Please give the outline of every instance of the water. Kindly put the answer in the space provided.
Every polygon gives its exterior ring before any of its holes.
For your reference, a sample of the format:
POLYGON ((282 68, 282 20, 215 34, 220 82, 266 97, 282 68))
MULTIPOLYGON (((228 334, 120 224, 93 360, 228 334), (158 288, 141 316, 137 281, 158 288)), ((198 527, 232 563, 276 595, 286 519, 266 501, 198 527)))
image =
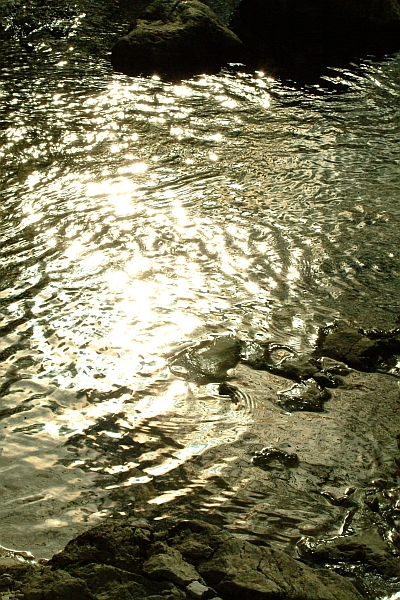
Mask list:
MULTIPOLYGON (((64 546, 71 536, 108 515, 129 514, 156 516, 197 511, 255 539, 268 535, 278 546, 292 549, 302 535, 328 536, 342 532, 349 511, 327 500, 327 493, 337 498, 353 485, 360 499, 380 476, 390 481, 397 499, 393 478, 398 426, 396 379, 379 375, 351 375, 345 388, 335 392, 324 413, 285 413, 274 403, 275 393, 291 383, 278 377, 238 368, 233 376, 243 389, 238 404, 218 394, 217 384, 198 386, 170 373, 169 358, 185 344, 229 333, 246 340, 273 340, 306 352, 312 347, 319 327, 339 317, 361 326, 392 328, 399 313, 400 260, 398 238, 400 213, 399 56, 359 61, 345 69, 333 68, 318 84, 300 87, 257 73, 224 70, 219 76, 201 76, 179 84, 113 74, 107 61, 81 51, 70 21, 70 37, 59 42, 42 38, 32 53, 10 46, 0 74, 1 177, 0 238, 1 268, 0 291, 1 332, 0 543, 6 548, 30 550, 37 558, 48 557, 64 546), (252 466, 251 456, 269 443, 299 454, 301 468, 266 472, 252 466)), ((84 17, 74 16, 77 31, 84 17)), ((386 533, 393 538, 392 523, 386 533)))

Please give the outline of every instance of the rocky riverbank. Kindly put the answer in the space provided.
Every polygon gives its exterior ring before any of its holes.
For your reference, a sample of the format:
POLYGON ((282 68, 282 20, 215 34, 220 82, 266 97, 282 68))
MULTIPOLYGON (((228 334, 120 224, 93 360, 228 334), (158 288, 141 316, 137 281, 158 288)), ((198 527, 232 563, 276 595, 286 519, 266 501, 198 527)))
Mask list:
MULTIPOLYGON (((344 600, 381 598, 400 589, 399 470, 400 460, 397 410, 398 400, 397 358, 400 351, 399 331, 362 331, 340 322, 321 330, 314 352, 301 356, 288 346, 269 343, 244 342, 232 336, 223 336, 184 348, 169 359, 172 372, 187 379, 194 386, 210 386, 234 410, 250 412, 247 432, 230 445, 229 460, 224 467, 224 477, 212 477, 201 489, 170 501, 167 510, 151 501, 161 492, 151 484, 136 486, 141 495, 132 492, 133 512, 122 518, 120 513, 71 540, 62 552, 39 564, 24 553, 3 552, 0 562, 0 590, 3 599, 48 600, 114 600, 212 598, 227 600, 344 600), (212 495, 217 488, 223 494, 225 478, 229 485, 230 472, 235 472, 236 491, 230 489, 223 505, 201 513, 201 495, 212 495), (250 511, 242 510, 251 496, 250 511), (241 509, 235 517, 235 504, 241 509)), ((225 461, 224 447, 212 450, 215 464, 225 461)), ((124 482, 120 477, 113 499, 124 482)), ((191 466, 204 459, 199 454, 191 466)), ((168 478, 161 485, 168 488, 168 478)))
POLYGON ((141 600, 146 597, 152 600, 217 599, 270 600, 279 598, 290 600, 361 600, 362 596, 349 579, 322 568, 313 568, 281 552, 267 546, 258 546, 241 539, 214 525, 198 520, 180 522, 168 525, 162 522, 152 523, 129 521, 107 522, 79 536, 70 542, 62 552, 56 555, 46 565, 18 564, 10 559, 0 559, 0 584, 3 598, 22 598, 26 600, 141 600))

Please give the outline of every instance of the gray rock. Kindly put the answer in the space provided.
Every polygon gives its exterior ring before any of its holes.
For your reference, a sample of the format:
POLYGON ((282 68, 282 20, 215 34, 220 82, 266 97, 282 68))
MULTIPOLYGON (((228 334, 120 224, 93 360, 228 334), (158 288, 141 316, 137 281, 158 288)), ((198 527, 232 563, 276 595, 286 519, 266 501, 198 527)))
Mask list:
POLYGON ((62 570, 53 572, 46 568, 43 572, 39 571, 33 576, 29 580, 23 588, 24 600, 69 600, 73 599, 86 600, 95 600, 95 598, 88 588, 86 584, 83 580, 74 577, 62 570))
POLYGON ((156 0, 142 14, 129 34, 118 41, 112 50, 111 62, 115 70, 131 75, 150 75, 155 74, 176 77, 185 77, 204 72, 218 72, 225 63, 237 61, 241 54, 241 40, 225 26, 208 6, 196 0, 156 0))
POLYGON ((194 566, 183 560, 182 555, 179 551, 164 544, 158 543, 159 547, 157 550, 162 549, 160 553, 153 554, 142 566, 143 573, 151 579, 159 581, 170 581, 184 587, 193 581, 197 581, 200 577, 194 566))
POLYGON ((279 597, 288 600, 361 600, 361 596, 349 581, 329 571, 313 569, 295 560, 281 552, 232 539, 223 544, 216 552, 212 560, 202 563, 198 568, 205 579, 211 582, 217 591, 225 598, 239 598, 243 600, 274 600, 279 597))
POLYGON ((398 558, 392 555, 391 550, 387 542, 380 537, 376 530, 372 528, 356 535, 339 536, 332 539, 326 540, 309 541, 299 547, 301 553, 305 558, 310 559, 319 564, 329 564, 346 563, 352 565, 360 563, 368 567, 368 570, 377 572, 387 578, 400 578, 400 564, 398 558))
POLYGON ((80 536, 62 553, 46 565, 30 565, 12 569, 10 573, 15 582, 15 589, 27 600, 143 600, 183 600, 188 597, 205 600, 217 594, 225 600, 309 600, 361 600, 361 596, 347 579, 323 569, 313 569, 283 553, 236 538, 228 531, 201 521, 185 521, 165 527, 165 523, 157 524, 159 536, 167 541, 155 541, 154 531, 128 521, 122 522, 110 521, 80 536), (108 563, 112 562, 126 565, 126 570, 108 563), (96 556, 96 563, 85 562, 96 556), (104 554, 98 551, 101 546, 104 554))

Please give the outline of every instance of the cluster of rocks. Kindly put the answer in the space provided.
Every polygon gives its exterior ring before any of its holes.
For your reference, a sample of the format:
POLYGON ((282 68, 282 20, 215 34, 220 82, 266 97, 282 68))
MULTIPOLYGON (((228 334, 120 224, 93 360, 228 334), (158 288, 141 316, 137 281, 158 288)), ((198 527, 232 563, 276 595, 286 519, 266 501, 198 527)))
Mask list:
POLYGON ((258 546, 235 537, 225 530, 203 521, 184 521, 166 526, 163 520, 153 524, 129 521, 109 521, 82 534, 71 541, 61 553, 57 554, 45 565, 31 564, 0 560, 0 585, 7 595, 30 600, 140 600, 183 600, 187 599, 246 600, 358 600, 362 597, 349 579, 322 568, 313 568, 281 552, 265 546, 258 546))
POLYGON ((320 330, 316 346, 313 352, 306 354, 298 354, 288 346, 272 343, 244 342, 233 336, 224 336, 202 342, 178 352, 171 362, 171 372, 199 384, 219 382, 219 393, 230 397, 233 402, 237 402, 239 395, 237 387, 228 381, 228 372, 241 362, 256 370, 262 370, 292 381, 292 386, 277 393, 276 403, 289 412, 298 411, 320 412, 324 410, 324 404, 331 396, 329 389, 340 386, 351 368, 369 372, 382 370, 386 372, 396 364, 396 357, 400 355, 400 330, 384 331, 366 331, 352 327, 343 322, 338 322, 320 330))
POLYGON ((208 6, 197 0, 155 0, 134 21, 128 34, 116 42, 112 52, 112 63, 115 70, 131 75, 150 75, 155 74, 178 78, 186 77, 201 73, 215 73, 228 63, 244 62, 261 68, 272 65, 271 60, 274 55, 289 64, 297 63, 329 53, 342 51, 350 45, 352 51, 360 44, 370 53, 376 44, 388 47, 389 42, 398 50, 400 27, 400 5, 398 0, 299 0, 242 0, 235 11, 229 29, 208 6))

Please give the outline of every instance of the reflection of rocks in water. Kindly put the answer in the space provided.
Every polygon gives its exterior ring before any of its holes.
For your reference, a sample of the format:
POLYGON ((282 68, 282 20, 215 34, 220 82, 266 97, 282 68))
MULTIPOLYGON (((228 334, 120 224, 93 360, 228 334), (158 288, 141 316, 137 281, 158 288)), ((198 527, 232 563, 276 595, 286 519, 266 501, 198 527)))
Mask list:
POLYGON ((256 453, 252 460, 254 465, 265 470, 281 469, 282 466, 289 468, 294 468, 298 466, 299 462, 297 454, 293 453, 288 453, 282 450, 272 447, 267 447, 256 453))
MULTIPOLYGON (((90 600, 140 600, 144 598, 178 600, 193 597, 204 600, 218 596, 226 600, 266 600, 274 598, 289 600, 361 600, 361 596, 348 578, 326 570, 309 566, 280 551, 272 549, 265 544, 255 545, 233 535, 225 529, 197 520, 171 522, 159 521, 152 524, 134 519, 130 520, 109 521, 73 539, 62 552, 54 556, 47 565, 35 565, 13 564, 7 568, 14 590, 24 595, 25 600, 71 599, 90 600)), ((4 568, 0 564, 0 573, 4 568)))
POLYGON ((324 406, 323 403, 330 398, 331 394, 326 390, 321 388, 314 380, 310 379, 310 380, 295 384, 290 388, 286 390, 278 392, 278 404, 288 411, 300 411, 319 412, 323 411, 324 406))
POLYGON ((222 336, 212 340, 203 341, 194 346, 179 353, 173 358, 170 368, 173 374, 187 378, 189 380, 202 384, 213 382, 219 382, 223 380, 227 377, 227 371, 235 367, 240 360, 241 352, 241 344, 239 340, 232 336, 222 336))

